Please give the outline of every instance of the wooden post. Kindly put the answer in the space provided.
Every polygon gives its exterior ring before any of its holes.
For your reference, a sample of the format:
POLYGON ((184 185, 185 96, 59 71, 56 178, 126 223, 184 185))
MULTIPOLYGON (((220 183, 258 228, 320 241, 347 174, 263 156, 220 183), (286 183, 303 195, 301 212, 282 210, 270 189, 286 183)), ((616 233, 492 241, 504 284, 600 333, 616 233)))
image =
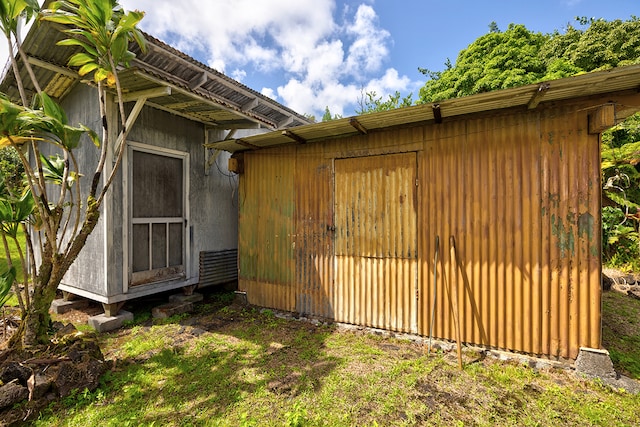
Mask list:
POLYGON ((451 288, 450 297, 452 301, 452 308, 456 333, 458 365, 461 370, 463 369, 461 341, 461 336, 459 315, 458 298, 457 294, 458 284, 458 266, 456 249, 454 236, 450 236, 450 256, 454 271, 450 285, 451 288))

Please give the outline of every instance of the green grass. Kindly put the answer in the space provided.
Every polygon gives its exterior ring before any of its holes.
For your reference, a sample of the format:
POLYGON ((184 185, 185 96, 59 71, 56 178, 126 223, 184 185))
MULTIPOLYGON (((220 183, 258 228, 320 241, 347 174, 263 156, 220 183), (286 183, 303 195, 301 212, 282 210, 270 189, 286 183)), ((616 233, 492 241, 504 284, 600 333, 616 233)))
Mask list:
POLYGON ((616 291, 603 292, 603 346, 608 349, 616 370, 636 379, 640 379, 640 301, 616 291))
POLYGON ((598 382, 581 378, 566 370, 546 369, 536 370, 519 364, 502 362, 473 353, 466 353, 464 371, 458 370, 455 355, 434 352, 428 357, 423 346, 409 342, 278 318, 273 312, 207 302, 211 311, 156 324, 150 321, 100 336, 107 356, 116 366, 104 377, 98 391, 79 392, 44 411, 34 425, 43 426, 159 426, 352 426, 475 425, 479 426, 610 425, 640 425, 640 397, 603 386, 598 382))
MULTIPOLYGON (((12 239, 7 239, 11 258, 16 269, 17 275, 17 280, 20 284, 23 280, 23 270, 20 261, 20 255, 17 247, 15 243, 12 239)), ((6 255, 4 251, 4 245, 0 242, 0 246, 2 249, 3 256, 0 257, 0 271, 6 271, 7 267, 7 260, 6 255)), ((18 301, 16 296, 12 295, 5 305, 10 306, 18 306, 18 301)), ((23 249, 25 245, 25 239, 23 231, 19 229, 18 235, 18 239, 23 249)))

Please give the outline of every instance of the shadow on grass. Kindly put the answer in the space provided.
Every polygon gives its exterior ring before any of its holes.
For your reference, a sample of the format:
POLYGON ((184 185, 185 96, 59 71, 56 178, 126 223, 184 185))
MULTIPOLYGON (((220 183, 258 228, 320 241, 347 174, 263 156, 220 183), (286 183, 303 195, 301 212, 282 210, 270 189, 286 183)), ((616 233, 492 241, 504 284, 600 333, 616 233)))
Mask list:
MULTIPOLYGON (((254 415, 264 418, 272 409, 274 393, 287 400, 303 393, 319 391, 324 380, 341 361, 324 353, 325 341, 333 329, 327 326, 315 326, 309 323, 280 319, 269 310, 261 310, 206 300, 196 309, 200 314, 187 317, 174 317, 153 326, 149 320, 120 332, 115 368, 104 377, 101 388, 89 396, 77 395, 65 403, 60 415, 66 412, 65 417, 80 412, 95 419, 83 419, 85 423, 103 419, 112 424, 163 425, 215 424, 214 420, 223 421, 227 418, 249 421, 254 415), (247 398, 254 404, 249 413, 234 413, 234 407, 247 398)), ((51 415, 45 414, 43 421, 57 412, 53 407, 51 415)))

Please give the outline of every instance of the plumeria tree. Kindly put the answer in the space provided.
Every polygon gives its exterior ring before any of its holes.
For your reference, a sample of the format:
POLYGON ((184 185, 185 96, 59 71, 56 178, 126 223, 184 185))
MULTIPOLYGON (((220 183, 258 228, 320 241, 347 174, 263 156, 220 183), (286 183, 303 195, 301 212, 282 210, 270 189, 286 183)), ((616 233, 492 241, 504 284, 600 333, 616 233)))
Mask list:
POLYGON ((136 28, 144 13, 137 11, 124 11, 116 0, 69 0, 52 2, 40 11, 37 0, 0 0, 0 25, 9 45, 12 67, 21 98, 19 103, 0 94, 0 146, 15 147, 25 170, 26 182, 24 193, 18 195, 0 192, 0 217, 3 239, 16 239, 18 227, 22 227, 26 237, 26 248, 21 248, 20 262, 31 274, 19 287, 15 280, 14 260, 8 259, 9 270, 0 277, 0 286, 12 280, 22 314, 22 321, 18 330, 11 338, 10 345, 16 348, 48 343, 49 309, 61 280, 79 254, 98 222, 101 205, 118 169, 126 144, 115 148, 116 163, 107 176, 103 175, 108 146, 116 142, 110 140, 111 129, 117 123, 111 123, 107 114, 107 92, 115 93, 123 128, 118 132, 125 139, 129 130, 123 127, 126 122, 118 71, 136 56, 128 48, 133 41, 145 49, 144 35, 136 28), (96 86, 102 121, 102 135, 83 125, 71 126, 63 109, 42 90, 22 48, 19 35, 21 25, 34 19, 52 22, 60 26, 67 37, 57 44, 79 48, 67 64, 77 68, 80 76, 91 77, 96 86), (75 152, 86 136, 100 151, 100 156, 87 187, 83 187, 75 152), (24 67, 36 94, 33 100, 27 99, 19 67, 24 67))

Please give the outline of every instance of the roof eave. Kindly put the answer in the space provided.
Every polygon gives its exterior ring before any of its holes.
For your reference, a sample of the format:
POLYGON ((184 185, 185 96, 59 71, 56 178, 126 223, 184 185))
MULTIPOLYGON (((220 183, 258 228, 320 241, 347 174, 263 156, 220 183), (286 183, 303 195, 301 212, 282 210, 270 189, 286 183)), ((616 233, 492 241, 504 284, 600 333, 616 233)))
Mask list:
MULTIPOLYGON (((277 131, 245 138, 209 144, 213 148, 220 149, 232 152, 267 148, 296 143, 309 143, 334 138, 351 136, 385 128, 439 122, 444 119, 467 115, 512 108, 535 109, 553 102, 564 101, 609 93, 617 93, 640 90, 640 65, 633 65, 597 72, 587 73, 562 79, 442 101, 334 120, 290 128, 286 133, 277 131)), ((616 116, 621 119, 639 110, 639 108, 620 109, 616 116)))

